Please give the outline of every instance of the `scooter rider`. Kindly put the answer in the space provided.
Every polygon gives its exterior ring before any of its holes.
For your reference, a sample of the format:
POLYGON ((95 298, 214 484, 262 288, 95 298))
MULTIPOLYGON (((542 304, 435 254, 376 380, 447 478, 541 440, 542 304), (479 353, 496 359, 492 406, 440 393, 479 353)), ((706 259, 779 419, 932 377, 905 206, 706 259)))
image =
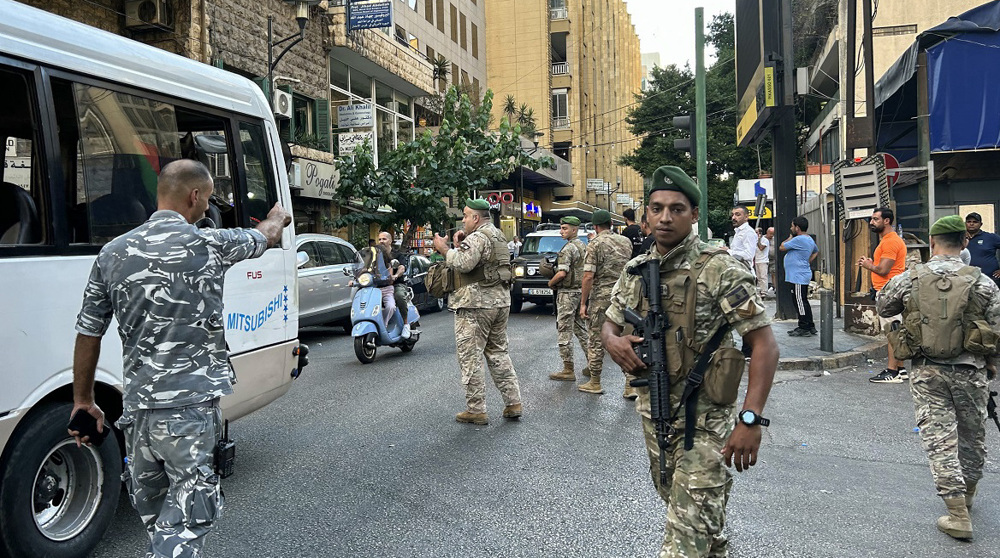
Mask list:
MULTIPOLYGON (((392 271, 390 267, 391 255, 388 248, 378 242, 375 246, 370 247, 362 252, 363 269, 369 271, 376 279, 376 285, 382 293, 383 322, 388 329, 390 320, 396 310, 396 305, 392 280, 392 271)), ((403 331, 403 337, 408 338, 410 329, 406 326, 403 331)))
MULTIPOLYGON (((403 338, 409 338, 411 333, 407 313, 409 298, 409 290, 405 284, 404 278, 406 267, 399 258, 392 258, 392 254, 393 234, 387 231, 383 231, 378 234, 377 244, 390 254, 390 264, 391 274, 390 278, 392 282, 394 299, 395 306, 399 309, 404 326, 401 334, 403 338), (393 267, 393 263, 399 264, 393 267)), ((391 313, 386 316, 386 325, 391 317, 391 313)))

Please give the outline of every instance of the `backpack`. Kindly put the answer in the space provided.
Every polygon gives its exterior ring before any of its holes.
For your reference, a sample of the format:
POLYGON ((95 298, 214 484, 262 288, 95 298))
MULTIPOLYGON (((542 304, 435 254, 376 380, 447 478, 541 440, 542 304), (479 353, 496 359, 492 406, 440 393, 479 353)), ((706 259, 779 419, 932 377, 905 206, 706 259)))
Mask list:
POLYGON ((981 319, 982 311, 976 304, 970 305, 974 294, 974 287, 982 272, 977 267, 967 266, 953 272, 934 272, 925 263, 913 267, 910 296, 906 304, 903 322, 898 330, 887 332, 896 358, 902 360, 921 355, 933 359, 951 359, 964 353, 983 354, 995 354, 998 338, 985 320, 981 319))
POLYGON ((456 287, 454 270, 446 265, 445 261, 439 261, 430 266, 425 277, 424 282, 426 288, 431 297, 438 298, 445 298, 448 293, 454 292, 456 287))

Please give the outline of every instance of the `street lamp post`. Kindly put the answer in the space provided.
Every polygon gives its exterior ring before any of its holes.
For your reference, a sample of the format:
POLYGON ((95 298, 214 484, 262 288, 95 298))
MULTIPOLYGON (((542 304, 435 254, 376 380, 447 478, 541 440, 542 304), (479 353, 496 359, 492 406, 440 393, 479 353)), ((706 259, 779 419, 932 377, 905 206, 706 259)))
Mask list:
MULTIPOLYGON (((516 236, 520 237, 523 233, 523 219, 524 209, 523 186, 523 173, 524 167, 523 162, 519 166, 519 184, 518 201, 519 205, 516 236)), ((539 149, 537 137, 533 138, 534 147, 526 151, 522 146, 521 151, 527 156, 534 154, 539 149)))
POLYGON ((610 213, 611 211, 611 194, 619 191, 621 187, 621 179, 619 176, 617 179, 616 186, 612 191, 610 182, 605 182, 606 187, 607 191, 607 208, 610 213))
POLYGON ((296 21, 300 31, 275 42, 273 38, 273 16, 268 16, 268 51, 267 94, 269 103, 273 103, 273 73, 276 66, 289 50, 305 38, 305 31, 309 18, 309 11, 312 6, 319 4, 323 0, 284 0, 286 4, 296 5, 296 21), (278 46, 290 40, 294 40, 278 54, 277 58, 273 58, 273 49, 278 46))

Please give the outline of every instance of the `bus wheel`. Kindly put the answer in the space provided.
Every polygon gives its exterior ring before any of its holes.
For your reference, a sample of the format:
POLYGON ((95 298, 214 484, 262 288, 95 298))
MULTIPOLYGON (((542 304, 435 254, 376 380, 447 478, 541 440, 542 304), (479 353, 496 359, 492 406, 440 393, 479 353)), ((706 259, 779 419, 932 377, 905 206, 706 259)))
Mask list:
POLYGON ((39 408, 24 419, 24 428, 19 429, 9 442, 10 451, 5 461, 0 482, 0 526, 2 530, 0 555, 28 558, 86 556, 97 545, 113 518, 121 490, 122 458, 117 437, 112 433, 105 438, 102 446, 77 446, 66 430, 72 408, 71 403, 50 403, 39 408))

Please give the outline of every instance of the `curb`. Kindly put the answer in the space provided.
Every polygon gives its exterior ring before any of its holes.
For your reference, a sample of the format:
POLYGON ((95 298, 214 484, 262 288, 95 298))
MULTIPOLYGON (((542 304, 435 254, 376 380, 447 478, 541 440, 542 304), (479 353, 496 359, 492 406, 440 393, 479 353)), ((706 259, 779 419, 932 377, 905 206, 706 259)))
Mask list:
POLYGON ((787 371, 792 370, 829 370, 851 366, 858 366, 867 365, 867 359, 887 358, 887 341, 883 339, 863 345, 852 351, 812 357, 779 358, 777 370, 787 371))

